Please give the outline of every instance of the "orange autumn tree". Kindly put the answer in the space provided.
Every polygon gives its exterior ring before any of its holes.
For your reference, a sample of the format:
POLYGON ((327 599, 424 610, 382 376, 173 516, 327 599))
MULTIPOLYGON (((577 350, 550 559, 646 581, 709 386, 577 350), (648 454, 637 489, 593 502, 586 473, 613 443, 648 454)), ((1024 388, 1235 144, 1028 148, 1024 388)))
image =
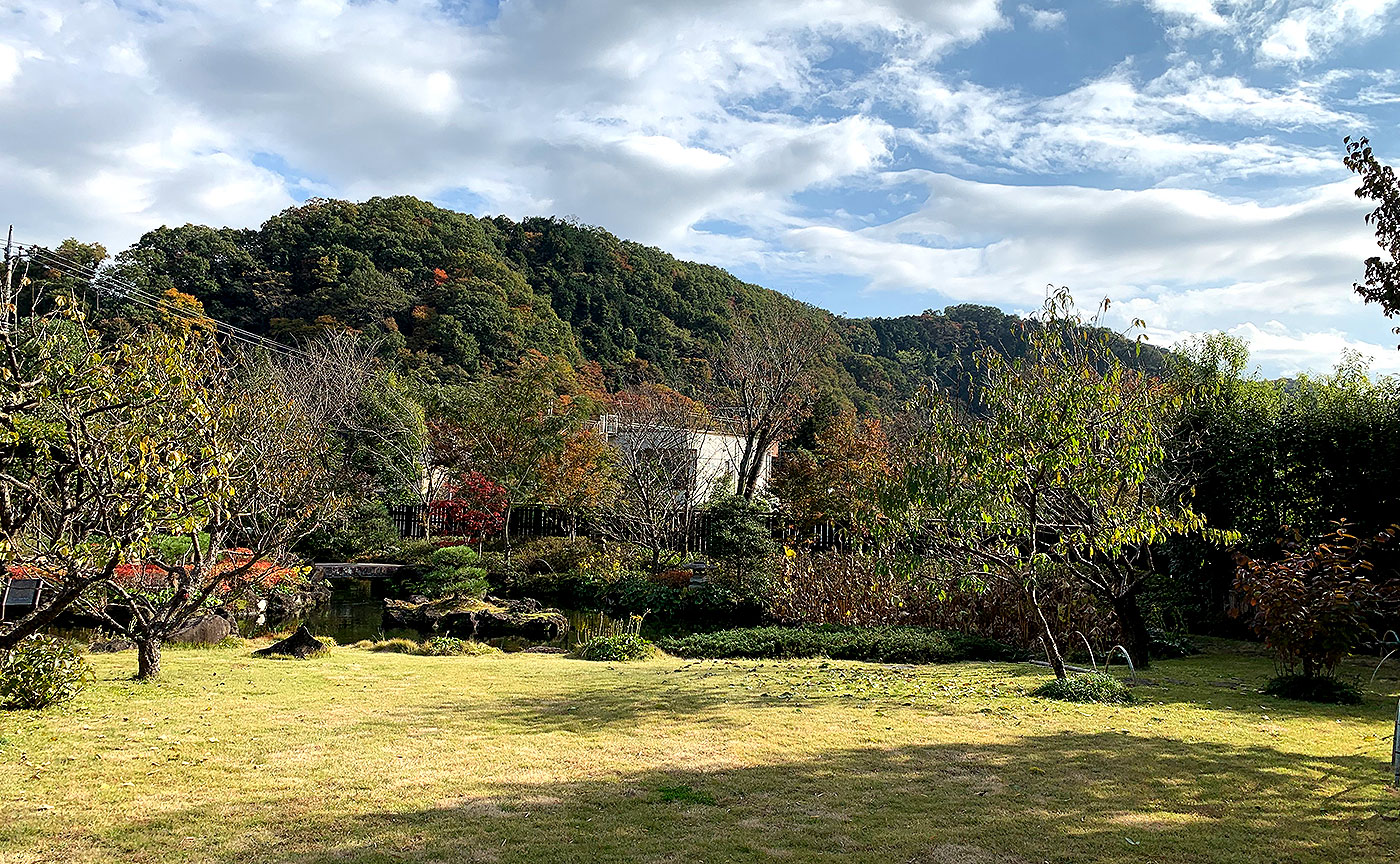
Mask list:
POLYGON ((511 547, 509 523, 511 509, 522 504, 571 502, 593 488, 587 474, 590 454, 597 452, 589 428, 594 412, 592 393, 583 377, 566 360, 530 351, 512 369, 466 386, 444 388, 433 407, 430 432, 434 474, 449 478, 476 472, 504 487, 507 497, 506 529, 502 535, 508 560, 511 547))
POLYGON ((862 537, 875 534, 885 511, 880 502, 882 488, 896 475, 897 459, 884 423, 877 417, 858 418, 853 411, 846 410, 836 415, 820 433, 814 450, 794 452, 781 461, 776 470, 772 488, 783 504, 790 518, 799 524, 810 526, 824 522, 833 522, 862 537))

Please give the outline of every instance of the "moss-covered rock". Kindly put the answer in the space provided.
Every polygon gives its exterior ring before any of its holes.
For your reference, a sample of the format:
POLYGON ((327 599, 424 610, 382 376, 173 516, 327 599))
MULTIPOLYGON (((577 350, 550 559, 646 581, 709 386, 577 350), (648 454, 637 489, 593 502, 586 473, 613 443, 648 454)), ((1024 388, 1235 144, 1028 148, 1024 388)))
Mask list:
POLYGON ((489 638, 510 636, 539 641, 552 641, 563 637, 569 630, 567 618, 558 610, 541 608, 538 602, 531 600, 504 600, 488 596, 485 600, 473 598, 448 598, 418 603, 396 600, 385 600, 384 625, 388 628, 409 628, 424 632, 436 632, 461 638, 489 638))

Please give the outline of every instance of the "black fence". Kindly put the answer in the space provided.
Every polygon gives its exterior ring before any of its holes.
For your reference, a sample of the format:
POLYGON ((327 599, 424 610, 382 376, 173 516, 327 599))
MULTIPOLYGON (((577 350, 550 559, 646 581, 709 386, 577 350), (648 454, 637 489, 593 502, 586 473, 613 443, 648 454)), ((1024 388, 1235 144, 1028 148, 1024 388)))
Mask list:
MULTIPOLYGON (((602 540, 606 535, 587 519, 567 509, 545 505, 524 505, 511 508, 508 530, 513 541, 549 537, 580 537, 602 540)), ((844 528, 829 522, 806 526, 790 525, 781 514, 769 513, 764 518, 773 539, 789 545, 822 550, 849 549, 860 545, 844 528)), ((475 532, 453 520, 449 510, 418 505, 390 505, 389 512, 401 537, 420 539, 429 536, 475 536, 475 532)), ((667 533, 677 538, 676 544, 681 551, 702 554, 706 551, 710 534, 710 517, 706 510, 698 509, 678 517, 667 533)))

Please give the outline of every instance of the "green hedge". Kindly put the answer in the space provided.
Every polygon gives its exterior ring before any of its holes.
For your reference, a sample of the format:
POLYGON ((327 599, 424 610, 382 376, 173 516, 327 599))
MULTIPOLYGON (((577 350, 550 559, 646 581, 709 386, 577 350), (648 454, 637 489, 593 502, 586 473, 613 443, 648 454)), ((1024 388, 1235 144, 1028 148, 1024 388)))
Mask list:
POLYGON ((965 660, 1010 660, 1019 656, 1020 651, 992 640, 951 632, 909 627, 871 628, 824 626, 777 626, 734 629, 660 640, 660 648, 674 655, 691 658, 785 659, 821 657, 836 659, 892 663, 941 663, 965 660))

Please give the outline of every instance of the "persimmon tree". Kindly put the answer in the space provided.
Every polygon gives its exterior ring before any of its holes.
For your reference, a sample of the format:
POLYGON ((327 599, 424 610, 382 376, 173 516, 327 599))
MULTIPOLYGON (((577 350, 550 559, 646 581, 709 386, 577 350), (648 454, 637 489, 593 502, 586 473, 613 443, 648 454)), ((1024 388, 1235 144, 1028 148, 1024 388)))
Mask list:
POLYGON ((1107 301, 1090 318, 1079 314, 1067 290, 1053 291, 1037 319, 1027 322, 1028 351, 1016 360, 987 349, 977 355, 972 406, 964 411, 946 399, 932 399, 926 408, 926 460, 912 484, 930 544, 956 563, 967 580, 1009 580, 1024 590, 1036 615, 1047 655, 1058 678, 1066 675, 1054 627, 1041 599, 1048 587, 1077 580, 1113 606, 1135 665, 1147 664, 1148 633, 1136 601, 1145 576, 1151 572, 1153 545, 1170 536, 1205 530, 1204 520, 1189 506, 1189 481, 1171 465, 1167 439, 1183 394, 1126 366, 1112 350, 1112 332, 1098 326, 1107 301))
POLYGON ((193 349, 191 334, 155 332, 105 345, 68 295, 55 294, 47 311, 14 320, 0 334, 3 367, 0 371, 0 578, 27 576, 45 580, 38 604, 23 617, 0 624, 0 651, 48 625, 95 585, 111 579, 130 555, 154 534, 177 533, 206 507, 183 492, 188 485, 205 486, 223 472, 229 453, 218 447, 190 447, 190 432, 203 436, 218 423, 217 411, 198 384, 203 356, 193 349))
POLYGON ((198 366, 189 373, 189 383, 201 400, 193 410, 166 415, 161 422, 177 439, 164 460, 182 479, 150 508, 162 528, 133 543, 126 557, 135 568, 126 579, 117 574, 83 595, 79 603, 111 629, 137 642, 139 680, 159 676, 162 643, 202 613, 289 587, 298 574, 290 546, 348 503, 340 463, 331 439, 346 394, 323 388, 306 388, 307 382, 325 378, 326 356, 309 352, 281 361, 231 355, 209 338, 188 344, 186 353, 198 366))

